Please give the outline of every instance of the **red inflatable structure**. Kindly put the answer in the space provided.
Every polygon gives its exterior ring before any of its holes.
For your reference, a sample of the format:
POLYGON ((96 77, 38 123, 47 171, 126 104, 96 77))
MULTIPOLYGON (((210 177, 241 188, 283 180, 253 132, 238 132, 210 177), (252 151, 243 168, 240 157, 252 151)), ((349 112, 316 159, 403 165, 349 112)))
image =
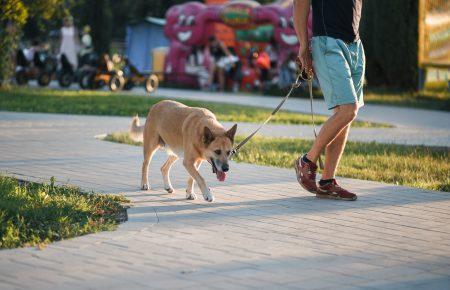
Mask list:
MULTIPOLYGON (((192 76, 186 73, 186 61, 194 46, 199 46, 207 44, 209 37, 214 34, 214 24, 221 23, 233 29, 253 29, 262 25, 271 25, 273 30, 272 39, 271 39, 278 56, 276 61, 278 66, 282 64, 291 52, 298 52, 299 46, 293 24, 292 0, 281 0, 267 5, 263 5, 251 0, 239 0, 227 2, 221 5, 207 5, 197 2, 191 2, 171 7, 166 14, 166 24, 164 30, 166 35, 170 41, 170 48, 165 63, 165 73, 169 81, 188 84, 192 82, 192 76)), ((312 20, 310 15, 308 26, 309 35, 311 35, 312 20)))

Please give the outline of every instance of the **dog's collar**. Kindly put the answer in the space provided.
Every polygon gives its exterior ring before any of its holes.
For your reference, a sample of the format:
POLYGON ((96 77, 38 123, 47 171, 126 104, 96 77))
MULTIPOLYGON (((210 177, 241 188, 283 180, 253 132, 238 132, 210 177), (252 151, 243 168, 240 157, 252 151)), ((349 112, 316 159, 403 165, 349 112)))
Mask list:
POLYGON ((212 170, 214 174, 217 173, 217 168, 212 158, 210 158, 210 162, 212 166, 212 170))

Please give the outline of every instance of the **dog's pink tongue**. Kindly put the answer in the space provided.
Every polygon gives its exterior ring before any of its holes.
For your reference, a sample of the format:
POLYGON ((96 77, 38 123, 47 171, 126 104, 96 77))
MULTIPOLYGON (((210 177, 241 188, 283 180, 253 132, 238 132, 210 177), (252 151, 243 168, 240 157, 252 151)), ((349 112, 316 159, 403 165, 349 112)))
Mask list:
POLYGON ((222 171, 217 171, 216 174, 218 180, 222 182, 224 181, 226 177, 226 173, 222 171))

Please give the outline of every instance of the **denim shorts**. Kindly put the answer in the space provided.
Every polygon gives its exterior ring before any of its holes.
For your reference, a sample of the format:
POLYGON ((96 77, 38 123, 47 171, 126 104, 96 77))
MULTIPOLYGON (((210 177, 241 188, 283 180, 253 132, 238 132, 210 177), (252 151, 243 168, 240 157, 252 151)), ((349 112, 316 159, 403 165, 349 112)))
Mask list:
POLYGON ((364 105, 363 96, 363 86, 365 70, 365 57, 363 45, 360 40, 352 43, 347 43, 341 40, 325 36, 317 36, 312 38, 311 46, 312 50, 313 66, 326 102, 328 109, 332 109, 340 105, 347 104, 357 104, 359 108, 364 105))

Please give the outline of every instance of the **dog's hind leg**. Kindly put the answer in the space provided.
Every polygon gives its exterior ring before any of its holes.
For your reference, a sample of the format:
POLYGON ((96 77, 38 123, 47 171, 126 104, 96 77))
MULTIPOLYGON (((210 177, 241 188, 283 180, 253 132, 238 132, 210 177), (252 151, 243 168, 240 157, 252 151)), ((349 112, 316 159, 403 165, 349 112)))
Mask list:
MULTIPOLYGON (((186 191, 186 198, 189 200, 194 200, 197 198, 195 192, 194 193, 194 188, 195 180, 190 176, 189 175, 188 181, 188 185, 186 191)), ((198 170, 202 162, 200 161, 196 162, 194 165, 197 171, 198 170)))
POLYGON ((169 155, 168 158, 164 164, 161 168, 161 170, 163 177, 165 189, 168 193, 172 193, 174 190, 171 184, 170 177, 170 170, 172 166, 178 159, 178 157, 174 155, 169 155))
POLYGON ((150 136, 150 140, 146 141, 144 136, 144 160, 142 166, 141 188, 143 190, 149 190, 150 186, 148 181, 148 177, 149 165, 151 161, 154 154, 159 147, 159 137, 150 136))

